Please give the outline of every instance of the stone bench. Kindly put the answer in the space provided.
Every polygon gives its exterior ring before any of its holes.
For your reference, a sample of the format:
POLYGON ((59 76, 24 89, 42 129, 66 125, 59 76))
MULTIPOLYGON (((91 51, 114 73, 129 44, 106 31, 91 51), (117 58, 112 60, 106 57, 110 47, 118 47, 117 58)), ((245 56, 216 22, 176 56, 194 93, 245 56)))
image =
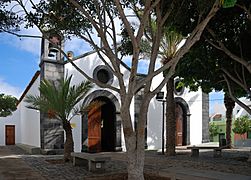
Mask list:
POLYGON ((35 155, 40 154, 41 154, 40 149, 40 147, 33 146, 25 144, 16 144, 16 146, 20 148, 29 154, 35 155))
POLYGON ((213 157, 221 157, 222 155, 222 149, 228 148, 229 147, 227 144, 226 146, 222 146, 217 148, 214 148, 214 153, 213 157))
POLYGON ((211 146, 213 147, 209 146, 191 146, 187 147, 187 149, 191 149, 191 156, 194 157, 199 157, 199 149, 215 149, 216 147, 211 146))
POLYGON ((73 159, 73 166, 83 166, 87 167, 88 171, 94 172, 98 172, 105 171, 106 169, 106 163, 111 160, 111 157, 103 153, 92 153, 76 152, 72 152, 71 155, 73 159))
POLYGON ((197 147, 192 147, 191 150, 191 156, 194 157, 199 157, 199 148, 197 147))

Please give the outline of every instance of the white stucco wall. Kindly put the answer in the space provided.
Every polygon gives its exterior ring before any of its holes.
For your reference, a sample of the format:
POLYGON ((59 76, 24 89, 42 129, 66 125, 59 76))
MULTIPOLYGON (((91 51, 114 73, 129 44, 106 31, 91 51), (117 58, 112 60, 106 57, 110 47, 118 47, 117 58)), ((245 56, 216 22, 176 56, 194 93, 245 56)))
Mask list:
POLYGON ((21 141, 21 134, 19 126, 20 126, 20 120, 19 122, 20 112, 20 107, 18 106, 16 111, 10 116, 6 117, 0 117, 0 145, 3 146, 1 145, 6 145, 5 138, 6 140, 5 133, 5 126, 8 125, 15 125, 15 143, 20 143, 21 141))
MULTIPOLYGON (((23 100, 20 104, 20 123, 21 139, 20 143, 25 144, 31 145, 33 146, 40 147, 40 112, 36 110, 30 109, 29 109, 25 106, 29 105, 25 102, 23 100)), ((40 82, 40 77, 38 77, 35 81, 32 86, 29 90, 26 95, 30 95, 28 94, 35 95, 39 95, 39 91, 38 89, 40 82)))
POLYGON ((202 94, 201 90, 200 90, 196 92, 189 92, 189 90, 187 89, 185 89, 184 93, 181 97, 186 101, 189 107, 190 111, 190 141, 191 145, 201 144, 202 142, 202 94))
MULTIPOLYGON (((150 103, 148 114, 147 129, 147 139, 148 149, 160 149, 162 146, 162 132, 163 114, 163 106, 162 102, 158 102, 157 100, 153 99, 152 99, 150 103)), ((165 118, 167 117, 164 117, 164 128, 165 126, 165 118)), ((164 138, 166 133, 164 129, 164 138)))
MULTIPOLYGON (((203 91, 199 90, 196 92, 191 92, 186 88, 183 93, 183 94, 179 96, 175 95, 175 97, 179 97, 185 100, 189 108, 190 114, 190 144, 192 145, 201 144, 202 142, 202 92, 203 91)), ((151 149, 160 149, 162 146, 162 135, 163 107, 162 102, 158 102, 154 97, 151 101, 149 108, 148 117, 148 124, 147 131, 148 139, 147 137, 148 148, 151 149)), ((154 78, 152 88, 156 88, 163 79, 163 75, 161 74, 154 78)), ((162 90, 165 94, 166 97, 166 91, 165 86, 162 90)), ((164 128, 164 136, 165 138, 166 132, 166 128, 164 128)), ((164 123, 164 127, 166 126, 165 121, 164 123)), ((165 109, 166 111, 166 106, 165 109)))
MULTIPOLYGON (((251 115, 249 113, 236 103, 235 102, 235 106, 233 110, 233 116, 234 118, 238 118, 242 116, 247 115, 250 117, 251 117, 251 115)), ((244 97, 239 99, 239 100, 243 102, 245 104, 251 108, 251 100, 248 99, 244 97)))
POLYGON ((77 152, 81 152, 81 148, 82 136, 81 138, 82 130, 82 123, 81 116, 75 116, 71 121, 72 127, 72 131, 74 143, 74 151, 77 152))

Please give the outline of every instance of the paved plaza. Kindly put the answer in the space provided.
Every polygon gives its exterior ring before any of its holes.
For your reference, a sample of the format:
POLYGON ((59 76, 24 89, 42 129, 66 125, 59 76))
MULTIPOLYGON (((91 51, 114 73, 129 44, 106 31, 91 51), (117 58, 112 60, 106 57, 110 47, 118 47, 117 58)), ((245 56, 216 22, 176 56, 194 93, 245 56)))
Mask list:
MULTIPOLYGON (((200 179, 223 179, 232 180, 236 179, 241 180, 251 180, 251 162, 247 161, 251 149, 241 149, 223 150, 221 158, 213 158, 213 154, 212 150, 202 150, 199 157, 190 157, 190 150, 179 149, 175 157, 166 157, 154 151, 150 151, 146 152, 145 170, 146 174, 150 174, 163 177, 160 179, 189 179, 193 180, 200 179)), ((38 179, 59 180, 98 179, 126 179, 122 176, 116 176, 119 174, 125 175, 126 171, 126 158, 124 153, 111 153, 112 159, 108 164, 108 170, 104 173, 94 174, 88 171, 83 167, 75 167, 70 163, 62 163, 62 155, 29 155, 27 154, 16 146, 0 146, 0 180, 22 179, 38 179)))

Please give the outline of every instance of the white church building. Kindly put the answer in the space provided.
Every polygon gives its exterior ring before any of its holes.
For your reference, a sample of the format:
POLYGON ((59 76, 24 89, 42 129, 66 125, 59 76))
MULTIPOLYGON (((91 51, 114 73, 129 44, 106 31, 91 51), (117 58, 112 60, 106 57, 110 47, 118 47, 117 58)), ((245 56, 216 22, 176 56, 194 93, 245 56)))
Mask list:
MULTIPOLYGON (((24 91, 18 102, 17 109, 10 117, 0 118, 0 145, 23 144, 39 147, 43 151, 58 151, 63 149, 64 139, 64 133, 61 123, 57 120, 49 119, 45 114, 35 110, 26 108, 27 104, 24 100, 28 94, 39 95, 38 88, 41 80, 45 79, 55 80, 63 77, 67 75, 73 75, 71 84, 77 84, 86 79, 73 66, 60 58, 60 53, 50 54, 49 47, 50 43, 46 40, 42 40, 42 45, 40 69, 36 72, 24 91), (54 57, 49 56, 54 55, 54 57)), ((200 144, 209 140, 208 130, 209 114, 209 105, 208 94, 205 94, 200 91, 194 92, 189 92, 189 89, 183 88, 175 90, 175 100, 179 109, 176 121, 177 126, 176 137, 176 145, 179 146, 200 144)), ((118 94, 111 90, 101 88, 96 85, 82 101, 86 106, 95 100, 100 100, 105 102, 101 109, 101 115, 103 120, 102 131, 99 138, 101 142, 101 151, 120 151, 125 149, 122 124, 120 114, 120 99, 118 94)), ((109 83, 113 86, 118 87, 118 82, 109 69, 100 59, 96 52, 89 52, 73 59, 76 65, 93 78, 104 83, 109 83)), ((149 109, 146 131, 145 144, 147 149, 161 149, 162 145, 163 110, 162 106, 163 104, 154 98, 151 101, 149 109)), ((91 137, 88 137, 88 132, 93 130, 91 126, 88 126, 88 119, 91 117, 87 114, 75 117, 71 122, 73 130, 74 152, 88 151, 91 137)), ((132 120, 134 124, 137 122, 137 106, 140 102, 140 94, 136 95, 130 108, 131 110, 132 120)), ((122 63, 121 70, 124 74, 125 82, 129 74, 130 68, 122 63)), ((163 75, 160 75, 154 79, 153 85, 161 79, 163 75)), ((144 78, 144 75, 138 74, 138 78, 144 78)), ((180 80, 176 77, 175 84, 180 80)))

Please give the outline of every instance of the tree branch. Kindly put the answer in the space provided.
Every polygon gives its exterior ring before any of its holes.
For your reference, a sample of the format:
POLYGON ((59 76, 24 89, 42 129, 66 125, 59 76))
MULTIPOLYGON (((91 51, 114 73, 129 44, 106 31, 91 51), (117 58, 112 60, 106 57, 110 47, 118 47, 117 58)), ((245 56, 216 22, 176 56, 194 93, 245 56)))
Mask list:
POLYGON ((216 13, 219 9, 220 8, 219 4, 219 0, 216 0, 213 6, 208 14, 204 20, 198 25, 196 27, 188 38, 184 45, 183 45, 175 55, 172 60, 171 60, 167 63, 155 71, 150 74, 147 75, 141 82, 137 84, 136 89, 136 90, 144 86, 146 82, 151 81, 153 77, 154 77, 159 74, 173 65, 177 64, 180 59, 184 56, 195 43, 199 40, 202 33, 208 23, 211 19, 216 13))
POLYGON ((245 66, 250 73, 251 73, 251 63, 249 63, 245 60, 242 58, 241 58, 234 54, 227 48, 226 47, 221 41, 217 40, 217 36, 216 35, 213 31, 212 29, 208 28, 207 29, 207 30, 211 35, 217 42, 219 46, 218 47, 220 48, 217 48, 217 45, 213 45, 212 43, 209 43, 218 49, 222 51, 232 59, 241 64, 245 66))
MULTIPOLYGON (((245 5, 236 4, 236 6, 244 10, 247 14, 249 21, 251 21, 251 16, 250 9, 248 10, 245 5)), ((251 3, 250 6, 251 8, 251 3)))
POLYGON ((20 38, 36 38, 41 39, 44 37, 36 35, 32 35, 20 34, 9 31, 8 30, 0 29, 0 31, 2 31, 9 34, 16 36, 20 38))
POLYGON ((225 68, 221 68, 222 71, 232 80, 241 87, 247 92, 249 92, 251 91, 247 88, 249 87, 246 87, 242 81, 240 81, 231 75, 225 68))
POLYGON ((226 75, 223 74, 223 76, 225 80, 225 81, 227 84, 229 95, 234 101, 244 109, 251 115, 251 110, 247 105, 242 102, 237 98, 234 96, 233 95, 231 87, 229 82, 226 76, 226 75))

